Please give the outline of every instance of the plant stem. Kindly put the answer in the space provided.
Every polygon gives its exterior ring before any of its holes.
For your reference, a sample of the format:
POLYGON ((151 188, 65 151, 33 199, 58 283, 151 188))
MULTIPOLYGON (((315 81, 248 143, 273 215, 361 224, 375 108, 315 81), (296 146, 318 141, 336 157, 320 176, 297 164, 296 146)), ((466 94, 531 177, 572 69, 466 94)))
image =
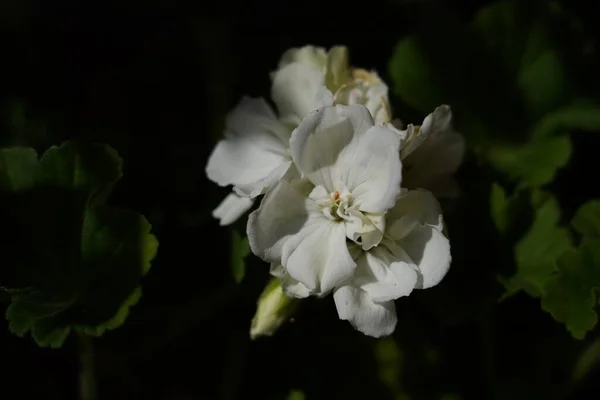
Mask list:
POLYGON ((93 338, 83 333, 78 333, 79 345, 79 386, 80 400, 97 400, 97 395, 95 371, 94 353, 93 342, 93 338))

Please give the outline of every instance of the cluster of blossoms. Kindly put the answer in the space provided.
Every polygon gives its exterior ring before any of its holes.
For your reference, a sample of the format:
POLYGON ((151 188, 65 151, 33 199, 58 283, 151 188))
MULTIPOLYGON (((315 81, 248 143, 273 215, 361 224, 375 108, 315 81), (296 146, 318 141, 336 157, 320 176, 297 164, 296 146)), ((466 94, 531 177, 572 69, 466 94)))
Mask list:
POLYGON ((388 98, 388 88, 375 72, 350 67, 346 47, 321 48, 307 46, 289 50, 283 55, 276 71, 272 73, 271 98, 278 108, 276 113, 264 99, 244 98, 227 117, 225 136, 217 145, 209 158, 206 173, 211 180, 222 186, 232 186, 233 190, 213 212, 223 225, 229 225, 250 209, 257 198, 263 194, 259 207, 249 215, 247 233, 252 252, 271 264, 271 274, 279 278, 281 291, 291 297, 325 296, 332 293, 340 319, 347 320, 358 330, 367 335, 378 337, 393 333, 397 321, 394 300, 408 295, 415 289, 424 289, 437 285, 448 271, 451 262, 450 245, 445 235, 441 209, 436 197, 457 195, 452 176, 462 160, 464 149, 463 137, 451 129, 451 109, 444 105, 436 108, 419 126, 393 121, 388 98))

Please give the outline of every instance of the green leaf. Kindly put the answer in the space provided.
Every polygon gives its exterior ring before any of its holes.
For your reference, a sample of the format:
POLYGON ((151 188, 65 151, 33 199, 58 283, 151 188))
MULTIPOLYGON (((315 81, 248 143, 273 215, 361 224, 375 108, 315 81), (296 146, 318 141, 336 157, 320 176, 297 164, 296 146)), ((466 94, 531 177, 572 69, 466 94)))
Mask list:
POLYGON ((538 187, 547 184, 553 180, 557 170, 567 164, 570 158, 572 151, 572 146, 570 136, 564 135, 529 142, 521 145, 498 145, 490 148, 487 154, 487 159, 494 168, 503 173, 511 180, 515 182, 519 182, 522 187, 538 187))
POLYGON ((393 91, 397 95, 408 105, 422 112, 429 112, 439 105, 442 97, 437 80, 437 76, 432 68, 430 63, 421 51, 417 42, 414 37, 407 37, 400 40, 397 44, 394 50, 388 66, 389 71, 393 84, 393 91))
POLYGON ((595 238, 600 238, 600 199, 594 199, 580 206, 572 220, 571 223, 576 232, 584 236, 595 238))
POLYGON ((519 212, 522 205, 522 200, 517 191, 510 196, 507 196, 505 190, 498 183, 493 183, 491 190, 490 199, 491 215, 493 222, 500 233, 505 234, 513 226, 515 219, 519 216, 519 212))
POLYGON ((558 204, 554 198, 547 196, 543 198, 536 192, 532 197, 532 205, 536 208, 533 223, 530 229, 517 243, 514 250, 517 271, 515 275, 504 282, 509 295, 523 289, 534 298, 543 294, 545 285, 557 271, 556 263, 559 258, 572 248, 571 240, 567 229, 559 226, 560 210, 558 204))
POLYGON ((60 347, 72 329, 96 336, 121 325, 127 317, 129 308, 139 300, 141 293, 139 286, 140 278, 147 273, 158 246, 156 238, 150 234, 150 225, 143 216, 135 212, 106 206, 104 202, 113 186, 121 177, 121 160, 114 150, 104 145, 87 145, 67 142, 58 147, 52 147, 37 162, 32 149, 0 149, 0 200, 4 234, 12 239, 0 245, 4 259, 0 286, 15 289, 10 292, 12 302, 6 313, 11 331, 20 336, 30 332, 39 346, 60 347), (21 166, 27 166, 29 174, 17 174, 21 166))
POLYGON ((532 137, 537 138, 545 137, 560 132, 570 132, 579 130, 586 131, 600 131, 600 105, 589 103, 575 103, 563 108, 560 108, 550 113, 540 120, 534 128, 532 133, 532 137))
POLYGON ((564 68, 559 55, 555 49, 549 49, 542 54, 533 61, 523 66, 518 77, 518 84, 524 99, 524 103, 527 112, 533 122, 554 109, 561 104, 568 95, 568 86, 566 81, 564 68))
POLYGON ((236 283, 240 283, 243 279, 245 275, 245 258, 249 255, 250 251, 249 243, 247 237, 242 238, 237 231, 233 230, 232 232, 231 251, 231 255, 230 264, 231 262, 232 275, 236 283))
POLYGON ((583 242, 578 250, 570 250, 559 259, 558 263, 559 273, 547 283, 544 296, 542 298, 542 308, 551 314, 555 320, 564 323, 574 338, 581 339, 597 324, 597 315, 595 309, 598 304, 596 293, 600 288, 600 239, 591 239, 583 242))

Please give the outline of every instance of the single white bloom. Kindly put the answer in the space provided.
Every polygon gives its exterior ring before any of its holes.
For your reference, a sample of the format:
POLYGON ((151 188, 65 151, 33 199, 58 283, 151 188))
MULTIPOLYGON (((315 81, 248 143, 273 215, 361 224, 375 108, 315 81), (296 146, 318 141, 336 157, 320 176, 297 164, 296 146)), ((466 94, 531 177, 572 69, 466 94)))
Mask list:
POLYGON ((352 279, 334 289, 334 298, 340 319, 348 320, 356 329, 370 336, 379 337, 391 334, 394 330, 397 322, 394 300, 410 294, 414 288, 425 289, 437 285, 446 274, 450 266, 451 258, 449 241, 443 234, 443 220, 439 203, 430 192, 422 190, 408 191, 404 190, 396 204, 386 215, 386 229, 384 237, 380 244, 367 251, 359 250, 355 259, 357 266, 352 279))
POLYGON ((206 171, 208 178, 221 186, 233 186, 234 193, 226 197, 213 213, 215 217, 220 219, 221 225, 227 225, 233 222, 252 206, 254 198, 264 193, 269 186, 281 179, 288 170, 291 164, 291 157, 289 151, 289 139, 291 132, 290 127, 279 121, 274 112, 264 100, 245 97, 227 117, 224 139, 218 142, 210 156, 207 164, 206 171))
POLYGON ((338 105, 319 109, 305 118, 292 134, 290 144, 293 161, 302 178, 279 181, 264 197, 259 208, 250 215, 247 232, 252 251, 267 262, 280 263, 290 276, 308 288, 311 294, 321 296, 331 291, 334 287, 352 277, 356 265, 348 250, 347 238, 367 250, 380 243, 385 227, 384 213, 393 206, 400 190, 401 164, 398 154, 400 137, 387 126, 375 126, 368 108, 361 105, 346 106, 338 105))
POLYGON ((452 115, 451 108, 446 105, 441 105, 425 118, 421 126, 408 125, 406 129, 401 131, 402 142, 401 149, 401 157, 404 169, 403 174, 403 186, 407 188, 423 188, 431 191, 438 197, 456 197, 458 193, 458 187, 453 176, 463 160, 465 149, 465 141, 463 136, 452 129, 452 115))

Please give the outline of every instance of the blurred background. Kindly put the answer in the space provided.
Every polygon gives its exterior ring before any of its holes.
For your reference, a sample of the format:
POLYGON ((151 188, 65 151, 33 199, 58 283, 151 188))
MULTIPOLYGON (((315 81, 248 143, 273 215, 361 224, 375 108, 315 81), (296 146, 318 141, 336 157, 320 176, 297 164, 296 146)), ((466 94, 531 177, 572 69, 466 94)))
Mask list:
MULTIPOLYGON (((549 179, 528 176, 552 161, 553 151, 536 142, 523 144, 522 99, 506 90, 500 67, 509 57, 497 50, 485 59, 471 48, 484 37, 461 31, 489 1, 402 0, 361 3, 242 1, 208 3, 172 0, 81 2, 70 0, 4 0, 0 6, 3 71, 1 79, 2 145, 25 144, 41 151, 72 137, 111 145, 124 158, 124 174, 109 201, 137 210, 147 216, 160 243, 160 251, 143 283, 144 295, 123 326, 95 340, 95 369, 99 399, 363 399, 465 400, 470 399, 588 399, 597 398, 600 351, 597 328, 578 341, 540 305, 540 300, 524 290, 500 302, 506 287, 497 278, 515 274, 514 246, 530 227, 534 211, 514 212, 514 229, 502 236, 490 205, 490 188, 498 181, 508 193, 528 179, 558 199, 562 221, 569 221, 581 204, 600 195, 596 163, 600 132, 569 131, 572 149, 567 161, 551 165, 549 179), (246 258, 244 278, 237 282, 231 272, 232 228, 220 228, 210 214, 228 190, 207 181, 204 172, 207 157, 222 133, 224 115, 245 95, 269 97, 269 75, 286 49, 310 44, 327 47, 340 44, 348 46, 352 65, 376 70, 389 85, 394 112, 404 121, 418 123, 429 112, 403 88, 413 82, 413 93, 445 92, 431 102, 450 104, 471 148, 457 174, 463 196, 444 206, 453 248, 453 267, 442 285, 397 301, 399 324, 392 338, 377 340, 363 336, 338 317, 332 300, 306 301, 298 313, 272 337, 250 341, 249 329, 259 296, 269 278, 267 265, 252 256, 246 258), (395 77, 406 69, 398 41, 415 36, 429 58, 424 65, 436 71, 433 80, 403 82, 395 77), (503 161, 505 145, 533 149, 518 171, 503 161)), ((21 339, 11 334, 4 320, 0 321, 1 398, 78 399, 78 345, 72 336, 61 349, 39 348, 29 335, 21 339)), ((597 99, 599 95, 597 5, 563 0, 555 2, 534 1, 519 6, 528 19, 548 15, 547 32, 557 54, 571 98, 597 99)), ((503 40, 531 27, 532 22, 506 14, 503 27, 489 27, 503 40)), ((544 100, 549 97, 543 88, 555 82, 555 75, 542 67, 531 74, 549 81, 533 91, 544 100)), ((243 234, 244 220, 232 229, 243 234)))

